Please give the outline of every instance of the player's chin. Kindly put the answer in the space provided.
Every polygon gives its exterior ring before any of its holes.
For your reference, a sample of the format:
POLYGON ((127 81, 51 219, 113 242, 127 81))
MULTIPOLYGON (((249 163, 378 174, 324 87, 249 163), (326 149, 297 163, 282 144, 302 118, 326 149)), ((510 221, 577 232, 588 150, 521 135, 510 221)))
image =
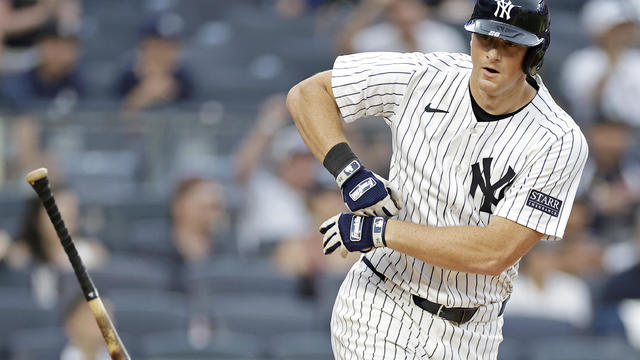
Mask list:
POLYGON ((478 82, 478 86, 483 92, 490 93, 496 92, 500 88, 501 84, 501 81, 499 77, 489 78, 485 78, 481 77, 478 82))

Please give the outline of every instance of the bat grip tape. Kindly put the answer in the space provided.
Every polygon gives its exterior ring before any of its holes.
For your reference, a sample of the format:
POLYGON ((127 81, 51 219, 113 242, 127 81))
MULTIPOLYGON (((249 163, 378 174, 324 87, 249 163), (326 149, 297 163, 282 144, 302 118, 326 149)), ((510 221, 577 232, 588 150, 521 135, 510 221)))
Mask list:
POLYGON ((97 290, 92 280, 87 272, 61 216, 58 208, 56 204, 46 178, 34 182, 33 187, 41 200, 46 211, 52 223, 66 253, 72 265, 73 269, 81 287, 86 300, 89 301, 99 297, 97 290))

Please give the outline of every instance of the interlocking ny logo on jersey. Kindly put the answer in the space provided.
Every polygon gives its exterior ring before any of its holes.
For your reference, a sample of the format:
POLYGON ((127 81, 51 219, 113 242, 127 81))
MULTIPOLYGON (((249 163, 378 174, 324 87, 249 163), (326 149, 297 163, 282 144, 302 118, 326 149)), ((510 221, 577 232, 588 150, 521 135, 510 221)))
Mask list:
POLYGON ((475 197, 476 190, 479 187, 484 196, 483 202, 480 211, 492 214, 492 205, 497 205, 504 196, 505 191, 512 185, 515 175, 515 171, 509 166, 507 173, 494 184, 491 184, 491 164, 494 158, 484 158, 482 161, 483 170, 481 170, 479 162, 472 165, 472 181, 470 193, 472 197, 475 197), (496 191, 499 194, 496 196, 496 191))
POLYGON ((507 1, 503 0, 498 0, 496 1, 497 7, 494 16, 499 17, 503 19, 508 20, 512 17, 510 14, 514 6, 511 2, 511 0, 507 1))

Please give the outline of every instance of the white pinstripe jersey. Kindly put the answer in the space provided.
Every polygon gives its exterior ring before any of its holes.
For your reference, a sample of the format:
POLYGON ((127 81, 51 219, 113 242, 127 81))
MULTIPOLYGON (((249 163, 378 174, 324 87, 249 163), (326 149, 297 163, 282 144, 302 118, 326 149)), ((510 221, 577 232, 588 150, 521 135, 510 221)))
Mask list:
MULTIPOLYGON (((535 77, 539 90, 534 99, 522 109, 500 120, 479 122, 472 109, 469 82, 472 67, 470 55, 446 53, 363 53, 338 57, 334 65, 332 79, 333 93, 345 122, 350 122, 365 116, 382 116, 392 130, 393 152, 390 167, 390 181, 396 185, 402 194, 403 210, 396 216, 400 220, 435 226, 451 226, 466 225, 487 226, 492 215, 501 216, 543 233, 548 241, 562 238, 588 152, 584 135, 570 117, 554 102, 539 76, 535 77)), ((452 271, 429 264, 388 248, 378 248, 366 255, 377 269, 396 285, 414 294, 449 307, 473 307, 505 300, 511 292, 513 280, 517 277, 518 263, 497 276, 483 275, 452 271)))

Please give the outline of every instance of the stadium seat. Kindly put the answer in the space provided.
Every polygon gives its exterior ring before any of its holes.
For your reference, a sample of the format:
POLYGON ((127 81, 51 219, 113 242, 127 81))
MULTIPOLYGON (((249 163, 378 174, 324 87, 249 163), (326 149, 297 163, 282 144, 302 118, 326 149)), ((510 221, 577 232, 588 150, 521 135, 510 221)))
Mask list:
POLYGON ((272 338, 268 341, 267 353, 270 357, 281 360, 296 360, 300 359, 311 360, 329 360, 334 359, 331 344, 330 333, 326 331, 315 331, 311 332, 299 332, 279 335, 272 338))
POLYGON ((0 288, 5 287, 10 287, 22 288, 28 290, 31 286, 31 276, 30 272, 26 269, 17 270, 9 268, 0 264, 0 288))
POLYGON ((59 316, 56 309, 47 310, 39 308, 35 302, 28 288, 20 288, 4 287, 0 289, 0 338, 6 338, 15 331, 21 329, 39 328, 53 326, 59 321, 59 316))
POLYGON ((126 197, 112 198, 110 202, 104 202, 105 206, 106 220, 109 226, 105 231, 105 240, 112 249, 124 251, 131 250, 136 245, 129 242, 129 236, 132 236, 133 225, 141 221, 152 220, 165 220, 169 217, 168 200, 166 197, 134 193, 126 197))
POLYGON ((196 346, 190 342, 187 332, 179 332, 162 332, 146 335, 141 340, 140 353, 140 357, 144 359, 161 359, 165 360, 174 359, 187 359, 191 360, 202 359, 240 359, 257 358, 263 353, 263 346, 259 338, 245 334, 218 332, 213 333, 209 342, 200 346, 196 346))
POLYGON ((36 360, 59 360, 61 352, 66 342, 66 337, 64 328, 60 327, 48 327, 44 328, 39 328, 15 331, 9 338, 10 348, 11 355, 13 359, 36 360))
POLYGON ((503 330, 503 337, 521 341, 529 341, 533 339, 544 338, 551 338, 561 336, 567 336, 578 335, 580 331, 574 326, 567 322, 557 320, 534 317, 505 315, 503 330))
MULTIPOLYGON (((90 270, 90 274, 99 290, 102 292, 109 292, 113 290, 142 289, 171 290, 173 282, 173 263, 165 261, 163 258, 151 259, 133 255, 116 254, 111 256, 107 264, 103 267, 90 270)), ((66 276, 73 276, 73 274, 69 274, 66 276)))
POLYGON ((584 337, 567 337, 559 336, 554 338, 542 339, 532 342, 530 359, 535 360, 636 360, 640 359, 640 354, 636 351, 622 339, 616 338, 584 337))
POLYGON ((215 327, 224 330, 250 334, 265 337, 286 333, 305 331, 321 330, 314 304, 291 296, 256 294, 247 294, 243 295, 217 296, 211 297, 209 311, 215 327))
POLYGON ((293 296, 297 289, 298 281, 296 277, 280 274, 269 259, 256 258, 252 259, 246 259, 233 256, 218 256, 203 264, 198 264, 187 269, 185 282, 188 288, 196 292, 210 294, 214 296, 218 294, 244 294, 258 296, 265 294, 288 294, 293 296))
POLYGON ((179 293, 151 290, 121 290, 119 291, 110 291, 106 296, 114 307, 114 321, 118 330, 124 333, 138 337, 151 332, 187 330, 189 322, 189 304, 186 298, 179 293))
POLYGON ((13 238, 19 236, 20 227, 22 226, 23 214, 29 197, 23 195, 15 192, 4 191, 0 193, 0 229, 7 231, 13 238))
POLYGON ((329 330, 331 316, 334 302, 335 302, 337 294, 345 277, 345 274, 325 274, 316 278, 316 287, 318 292, 317 301, 321 318, 321 325, 325 327, 326 330, 329 330))
POLYGON ((508 338, 505 338, 501 344, 499 345, 498 360, 528 360, 528 347, 526 342, 508 338))

